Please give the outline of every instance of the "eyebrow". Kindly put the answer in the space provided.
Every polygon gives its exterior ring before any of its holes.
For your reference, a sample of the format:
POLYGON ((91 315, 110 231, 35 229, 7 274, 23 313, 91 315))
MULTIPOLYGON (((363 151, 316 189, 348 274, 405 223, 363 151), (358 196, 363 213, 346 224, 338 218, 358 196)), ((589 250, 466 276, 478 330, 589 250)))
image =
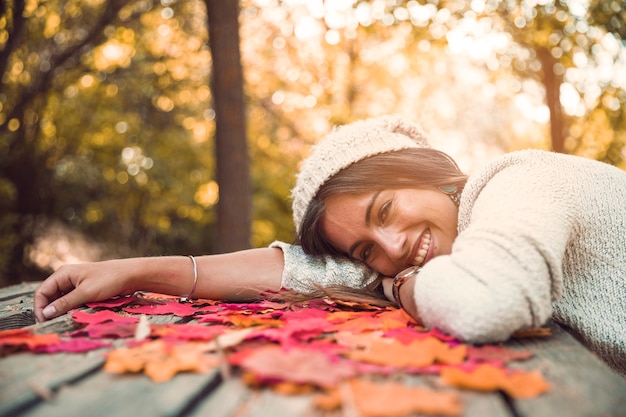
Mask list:
MULTIPOLYGON (((365 215, 365 224, 369 227, 371 223, 371 213, 374 205, 379 195, 381 194, 382 190, 380 190, 375 193, 371 197, 366 208, 365 215)), ((352 254, 356 248, 363 242, 359 240, 350 246, 348 253, 349 257, 354 257, 352 254)))

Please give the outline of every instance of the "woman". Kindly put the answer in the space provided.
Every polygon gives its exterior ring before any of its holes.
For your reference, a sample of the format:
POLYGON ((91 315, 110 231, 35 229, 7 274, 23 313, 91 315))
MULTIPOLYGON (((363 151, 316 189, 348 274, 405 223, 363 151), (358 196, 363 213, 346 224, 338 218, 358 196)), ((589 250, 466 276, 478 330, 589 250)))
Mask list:
POLYGON ((515 330, 544 324, 550 317, 570 329, 582 342, 618 371, 626 375, 626 186, 626 173, 612 166, 581 158, 539 151, 523 151, 502 156, 468 179, 446 155, 431 149, 419 127, 393 115, 356 122, 334 130, 314 148, 312 155, 304 162, 293 192, 293 206, 299 246, 276 242, 269 248, 194 258, 173 257, 128 259, 65 267, 52 274, 35 293, 35 314, 39 321, 59 315, 80 304, 140 290, 206 298, 244 299, 284 287, 307 293, 319 287, 348 287, 364 292, 377 287, 390 299, 428 326, 435 326, 467 342, 493 342, 507 339, 515 330), (400 273, 412 266, 418 273, 400 273))

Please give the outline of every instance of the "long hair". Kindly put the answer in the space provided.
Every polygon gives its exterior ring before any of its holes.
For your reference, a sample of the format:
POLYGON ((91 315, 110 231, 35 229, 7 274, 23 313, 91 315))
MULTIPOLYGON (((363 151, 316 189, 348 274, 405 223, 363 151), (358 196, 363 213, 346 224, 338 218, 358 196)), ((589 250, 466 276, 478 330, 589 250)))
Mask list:
MULTIPOLYGON (((379 191, 385 189, 418 188, 430 186, 441 187, 455 186, 458 192, 462 191, 468 178, 459 168, 455 161, 448 155, 440 151, 428 148, 412 148, 375 155, 359 161, 342 170, 326 181, 309 204, 301 223, 296 241, 303 249, 306 254, 317 255, 347 256, 329 241, 322 231, 321 225, 325 210, 325 202, 329 197, 340 194, 356 194, 379 191)), ((381 290, 382 275, 378 279, 361 289, 356 289, 338 285, 327 287, 318 286, 316 290, 304 296, 308 298, 326 297, 344 300, 356 300, 382 306, 393 305, 386 298, 381 290)))
POLYGON ((352 195, 389 189, 454 186, 461 192, 467 179, 453 159, 443 152, 428 148, 411 148, 375 155, 361 160, 340 171, 324 183, 310 203, 303 217, 296 243, 302 246, 304 252, 313 255, 323 255, 346 256, 330 243, 322 231, 321 222, 325 212, 325 201, 332 196, 342 194, 352 195))

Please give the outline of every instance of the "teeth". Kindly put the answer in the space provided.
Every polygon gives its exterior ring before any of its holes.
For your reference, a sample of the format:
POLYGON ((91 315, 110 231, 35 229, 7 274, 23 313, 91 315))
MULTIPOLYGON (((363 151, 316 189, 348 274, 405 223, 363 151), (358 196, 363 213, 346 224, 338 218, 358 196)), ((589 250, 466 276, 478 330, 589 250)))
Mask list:
POLYGON ((418 255, 414 260, 415 265, 421 265, 424 261, 428 251, 430 245, 431 239, 430 231, 426 231, 423 238, 421 247, 418 251, 417 255, 418 255))

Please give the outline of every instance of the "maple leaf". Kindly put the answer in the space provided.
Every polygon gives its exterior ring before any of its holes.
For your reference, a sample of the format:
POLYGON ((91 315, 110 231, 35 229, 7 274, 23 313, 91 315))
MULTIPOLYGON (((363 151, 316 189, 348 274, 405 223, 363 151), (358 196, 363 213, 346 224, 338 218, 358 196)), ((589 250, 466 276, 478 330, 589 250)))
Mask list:
POLYGON ((369 348, 361 351, 352 351, 346 355, 352 359, 382 365, 401 367, 422 367, 431 365, 437 361, 441 363, 454 364, 461 363, 466 353, 466 345, 460 345, 453 348, 435 338, 430 337, 423 340, 416 340, 408 344, 404 344, 396 340, 390 339, 386 340, 382 339, 373 341, 369 348))
POLYGON ((274 382, 287 381, 300 384, 313 384, 317 386, 328 387, 338 384, 342 380, 352 376, 356 373, 351 366, 316 350, 299 348, 286 350, 276 346, 267 346, 250 353, 241 361, 241 366, 248 371, 254 373, 259 379, 274 382))
POLYGON ((179 372, 189 371, 198 372, 205 372, 219 365, 219 358, 215 355, 210 355, 206 353, 204 344, 190 342, 185 344, 177 345, 170 345, 160 340, 145 343, 135 347, 122 347, 109 352, 104 367, 105 371, 113 373, 136 373, 142 371, 155 382, 163 382, 170 379, 179 372))
POLYGON ((33 334, 29 329, 12 329, 8 330, 0 330, 0 346, 25 346, 31 350, 60 343, 60 339, 58 335, 53 333, 47 334, 33 334))
POLYGON ((471 372, 466 372, 460 369, 450 367, 442 369, 441 376, 444 382, 450 385, 462 388, 484 391, 489 391, 502 390, 514 398, 531 398, 548 391, 550 387, 539 372, 535 371, 528 372, 518 371, 512 372, 507 374, 504 369, 487 364, 482 364, 471 372))
POLYGON ((132 296, 118 297, 98 302, 87 303, 86 306, 90 308, 111 308, 118 307, 131 304, 138 301, 139 297, 135 295, 132 296))
POLYGON ((151 336, 184 341, 185 340, 212 340, 217 336, 231 330, 229 326, 215 325, 209 326, 205 325, 188 323, 186 324, 175 324, 169 323, 167 324, 153 324, 151 336))
POLYGON ((185 303, 180 303, 176 301, 171 301, 166 303, 154 305, 134 306, 124 308, 123 310, 129 313, 136 314, 161 315, 166 315, 171 314, 180 317, 185 317, 193 315, 196 313, 196 308, 189 304, 185 303))
POLYGON ((72 337, 82 335, 86 333, 91 339, 114 338, 123 338, 134 337, 137 325, 133 322, 104 322, 102 323, 89 324, 86 327, 71 334, 72 337))
POLYGON ((404 328, 410 325, 419 325, 418 322, 409 315, 402 309, 384 310, 376 315, 383 323, 383 329, 385 330, 397 328, 404 328))
POLYGON ((416 413, 430 415, 456 416, 462 413, 462 405, 458 396, 455 392, 447 391, 439 391, 422 387, 411 387, 395 382, 376 383, 360 379, 353 379, 348 382, 349 393, 345 394, 339 389, 329 393, 326 398, 318 397, 314 400, 314 404, 327 410, 336 409, 338 400, 344 406, 352 402, 361 417, 405 417, 416 413))
POLYGON ((96 324, 105 322, 109 321, 113 321, 119 323, 137 323, 140 319, 136 317, 123 316, 109 310, 103 310, 94 313, 90 313, 83 311, 72 311, 72 318, 74 322, 84 324, 96 324))
POLYGON ((239 328, 246 327, 261 326, 276 327, 281 327, 284 323, 283 321, 274 319, 259 317, 252 316, 232 315, 230 318, 230 322, 235 326, 239 328))
POLYGON ((110 343, 94 340, 87 338, 75 338, 67 340, 60 340, 59 343, 48 345, 37 346, 34 350, 38 353, 55 353, 60 352, 77 353, 81 353, 97 349, 111 347, 110 343))

